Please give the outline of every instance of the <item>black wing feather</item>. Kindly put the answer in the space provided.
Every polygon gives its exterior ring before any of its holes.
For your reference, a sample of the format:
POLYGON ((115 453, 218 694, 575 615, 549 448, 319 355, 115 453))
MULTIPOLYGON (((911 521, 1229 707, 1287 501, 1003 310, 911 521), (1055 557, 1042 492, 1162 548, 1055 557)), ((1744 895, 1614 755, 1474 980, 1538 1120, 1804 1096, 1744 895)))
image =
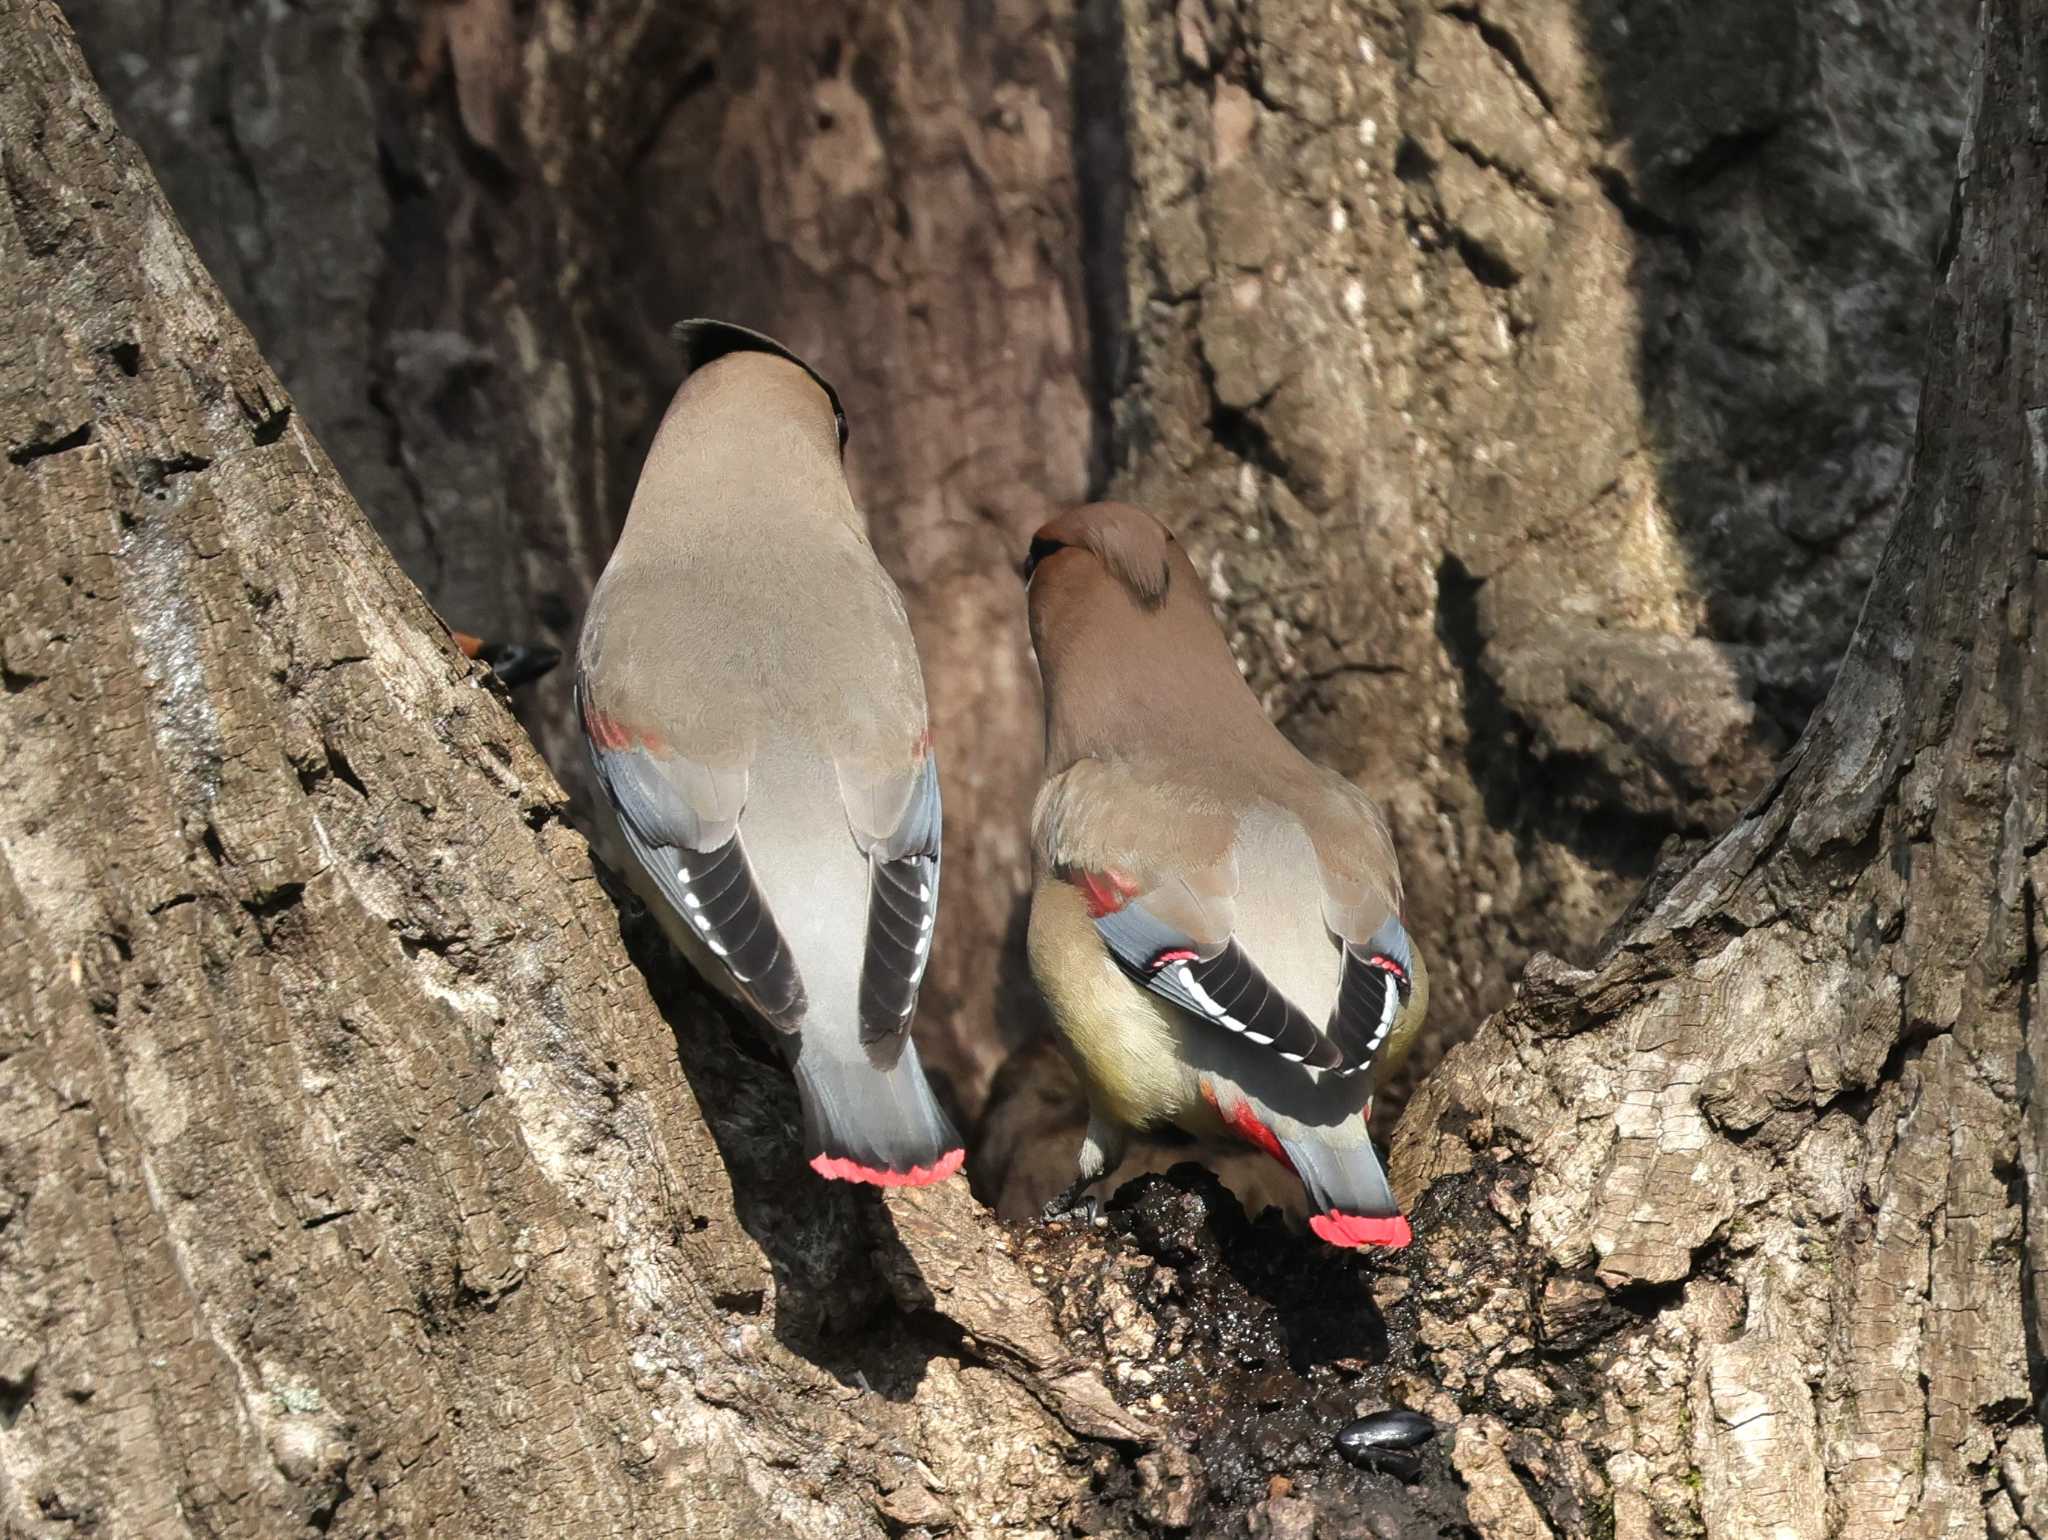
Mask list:
POLYGON ((861 1041, 868 1047, 901 1040, 909 1029, 930 950, 937 911, 941 856, 942 811, 935 755, 929 754, 897 831, 870 847, 870 889, 867 936, 860 988, 861 1041))
POLYGON ((1344 967, 1338 999, 1332 1011, 1330 1035, 1344 1055, 1347 1074, 1365 1071, 1372 1066, 1411 990, 1408 973, 1397 960, 1378 948, 1345 944, 1344 967))
POLYGON ((1096 928, 1121 968, 1138 984, 1194 1014, 1209 1019, 1288 1060, 1318 1069, 1339 1070, 1345 1062, 1337 1047, 1270 982, 1233 939, 1204 958, 1190 940, 1147 910, 1140 901, 1096 918, 1096 928))

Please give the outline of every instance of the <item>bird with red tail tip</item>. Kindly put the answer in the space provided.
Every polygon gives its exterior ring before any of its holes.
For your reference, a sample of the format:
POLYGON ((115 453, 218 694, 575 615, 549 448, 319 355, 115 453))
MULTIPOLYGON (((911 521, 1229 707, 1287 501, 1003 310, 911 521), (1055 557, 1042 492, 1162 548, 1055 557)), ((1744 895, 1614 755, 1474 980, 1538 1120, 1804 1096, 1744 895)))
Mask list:
POLYGON ((1028 933, 1029 962, 1086 1084, 1091 1109, 1076 1182, 1047 1208, 1048 1218, 1070 1211, 1090 1184, 1117 1167, 1130 1129, 1173 1124, 1192 1134, 1231 1134, 1289 1166, 1305 1185, 1313 1234, 1337 1247, 1405 1246, 1412 1237, 1373 1146, 1368 1123, 1375 1075, 1404 1058, 1427 1009, 1427 972, 1401 921, 1398 867, 1386 824, 1374 804, 1347 780, 1305 759, 1271 724, 1237 668, 1196 570, 1169 530, 1150 514, 1121 504, 1092 504, 1041 527, 1024 562, 1031 632, 1044 684, 1047 777, 1032 815, 1036 875, 1028 933))
POLYGON ((921 672, 900 594, 874 555, 842 470, 846 422, 834 389, 779 342, 724 322, 687 321, 678 330, 690 370, 656 432, 619 540, 588 608, 577 660, 578 709, 595 768, 638 872, 628 874, 702 976, 764 1018, 796 1074, 809 1164, 823 1177, 886 1186, 937 1183, 960 1169, 965 1150, 926 1079, 910 1029, 934 934, 940 877, 941 800, 921 672))

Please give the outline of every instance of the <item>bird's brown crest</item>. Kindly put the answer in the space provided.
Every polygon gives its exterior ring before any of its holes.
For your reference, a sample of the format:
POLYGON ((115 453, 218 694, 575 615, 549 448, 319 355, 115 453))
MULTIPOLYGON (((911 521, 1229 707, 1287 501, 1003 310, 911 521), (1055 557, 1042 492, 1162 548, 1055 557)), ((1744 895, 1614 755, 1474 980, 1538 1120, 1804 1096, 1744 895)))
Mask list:
POLYGON ((1034 537, 1025 566, 1027 579, 1038 563, 1063 548, 1090 551, 1144 609, 1156 609, 1165 598, 1171 578, 1171 533, 1154 516, 1134 507, 1113 502, 1083 506, 1043 526, 1034 537))
POLYGON ((707 318, 693 318, 676 323, 671 334, 682 350, 686 371, 692 373, 735 352, 759 352, 784 359, 800 368, 823 390, 831 404, 840 447, 843 451, 849 435, 847 420, 838 392, 810 363, 775 339, 754 330, 731 323, 707 318))

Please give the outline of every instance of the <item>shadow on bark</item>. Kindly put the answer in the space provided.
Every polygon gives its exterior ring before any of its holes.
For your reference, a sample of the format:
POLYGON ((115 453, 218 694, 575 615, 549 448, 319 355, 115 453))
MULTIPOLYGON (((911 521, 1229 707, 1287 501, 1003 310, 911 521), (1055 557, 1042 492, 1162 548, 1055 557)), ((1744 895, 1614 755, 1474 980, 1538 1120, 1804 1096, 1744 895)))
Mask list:
MULTIPOLYGON (((159 1527, 340 1529, 660 1525, 684 1491, 705 1528, 775 1532, 1171 1529, 1506 1535, 2037 1530, 2048 1474, 2039 1429, 2042 1109, 2034 1094, 2044 873, 2042 327, 2025 285, 2043 240, 2037 0, 1990 4, 1982 108, 1943 261, 1913 480, 1848 662, 1774 785, 1591 972, 1539 959, 1516 1000, 1424 1086, 1395 1154, 1421 1241, 1375 1263, 1305 1246, 1189 1170, 1125 1187, 1101 1227, 999 1229, 955 1185, 876 1201, 803 1178, 789 1087, 627 922, 671 1023, 654 1020, 545 771, 398 579, 103 117, 49 5, 0 0, 0 21, 34 45, 0 86, 9 143, 5 278, 37 342, 6 356, 7 496, 21 582, 5 592, 5 924, 8 1129, 0 1260, 22 1312, 0 1337, 6 1500, 42 1528, 131 1509, 159 1527), (1396 1400, 1446 1427, 1417 1486, 1343 1465, 1330 1440, 1349 1415, 1396 1400)), ((1414 531, 1351 484, 1320 394, 1293 390, 1261 345, 1316 288, 1260 283, 1275 229, 1343 233, 1309 183, 1274 210, 1240 168, 1262 133, 1281 171, 1364 134, 1325 99, 1281 4, 1215 13, 1190 4, 1125 45, 1137 263, 1125 478, 1248 521, 1196 527, 1252 579, 1226 602, 1258 679, 1310 677, 1317 691, 1273 700, 1303 738, 1390 720, 1429 660, 1359 651, 1368 620, 1315 608, 1370 592, 1360 529, 1386 554, 1414 531), (1274 553, 1335 576, 1316 594, 1272 582, 1274 553), (1234 157, 1209 184, 1174 170, 1189 144, 1234 157)), ((1516 228, 1419 117, 1379 154, 1435 278, 1500 291, 1516 228)), ((927 542, 900 506, 894 535, 950 647, 977 637, 949 602, 1015 601, 1001 551, 1030 500, 992 506, 950 487, 927 542)), ((861 120, 922 176, 1022 188, 914 139, 920 114, 889 110, 866 45, 818 55, 754 37, 749 68, 799 63, 829 102, 828 143, 861 120)), ((868 184, 882 244, 804 290, 890 308, 871 388, 927 428, 951 407, 894 387, 929 317, 870 292, 868 260, 914 261, 915 208, 868 184)), ((1486 608, 1531 573, 1472 524, 1456 529, 1485 669, 1507 701, 1575 700, 1553 670, 1565 642, 1511 648, 1486 608)), ((1547 70, 1497 15, 1421 8, 1418 69, 1547 70)), ((992 673, 952 705, 962 720, 1029 695, 1017 657, 980 635, 992 673)), ((1433 560, 1412 570, 1405 638, 1435 647, 1433 560)), ((684 154, 711 87, 687 92, 644 164, 684 154)), ((1359 327, 1379 345, 1429 330, 1366 294, 1359 327)), ((1471 461, 1426 481, 1408 512, 1490 480, 1471 461)), ((1388 13, 1358 41, 1360 90, 1401 31, 1388 13)), ((881 35, 882 76, 913 93, 918 52, 881 35)), ((420 389, 470 367, 422 340, 420 389)), ((990 195, 1034 240, 1069 225, 990 195)), ((1021 291, 1049 304, 1072 287, 1033 262, 1021 291)), ((905 488, 932 469, 896 441, 885 463, 905 488)), ((812 133, 752 140, 801 168, 812 133)), ((1620 215, 1600 188, 1571 206, 1598 228, 1620 215)), ((1450 382, 1478 357, 1420 352, 1450 382)), ((1368 470, 1396 475, 1398 445, 1371 443, 1368 470)), ((539 402, 560 359, 522 363, 539 402)), ((950 312, 978 347, 996 319, 950 312)), ((1346 314, 1341 263, 1322 297, 1346 314)))
POLYGON ((734 1214, 772 1271, 772 1288, 713 1298, 735 1320, 765 1323, 788 1350, 827 1371, 843 1386, 910 1402, 933 1352, 957 1352, 959 1332, 934 1313, 907 1307, 891 1289, 891 1278, 917 1278, 917 1266, 898 1238, 881 1192, 853 1184, 819 1180, 807 1165, 800 1138, 800 1108, 780 1051, 754 1019, 725 1002, 699 980, 631 890, 600 867, 598 877, 620 910, 620 939, 674 1037, 676 1054, 731 1182, 734 1214))

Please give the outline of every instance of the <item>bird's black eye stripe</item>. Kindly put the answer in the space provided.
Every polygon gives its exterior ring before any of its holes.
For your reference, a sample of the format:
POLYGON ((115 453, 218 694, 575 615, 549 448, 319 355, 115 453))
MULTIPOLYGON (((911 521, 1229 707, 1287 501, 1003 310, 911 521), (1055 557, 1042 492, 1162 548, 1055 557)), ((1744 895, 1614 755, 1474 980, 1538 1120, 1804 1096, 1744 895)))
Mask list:
POLYGON ((836 430, 839 448, 843 453, 850 435, 849 426, 845 413, 841 410, 835 409, 835 418, 836 430))
POLYGON ((1042 535, 1034 538, 1020 567, 1021 576, 1028 584, 1039 563, 1056 552, 1066 548, 1065 542, 1042 535))

